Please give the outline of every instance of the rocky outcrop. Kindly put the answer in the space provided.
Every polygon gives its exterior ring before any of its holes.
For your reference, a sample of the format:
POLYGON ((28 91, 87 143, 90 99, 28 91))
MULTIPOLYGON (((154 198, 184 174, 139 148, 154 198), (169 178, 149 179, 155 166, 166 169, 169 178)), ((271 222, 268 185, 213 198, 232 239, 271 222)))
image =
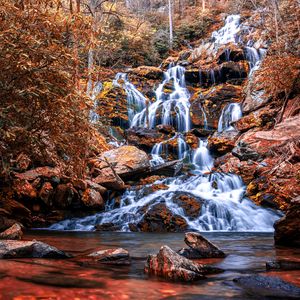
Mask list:
POLYGON ((18 240, 22 239, 23 233, 22 226, 20 224, 16 223, 15 224, 11 226, 11 227, 0 233, 0 239, 13 240, 18 240))
POLYGON ((100 193, 93 189, 89 188, 85 190, 82 195, 81 199, 82 203, 83 201, 84 207, 102 210, 105 208, 105 204, 103 199, 100 193))
POLYGON ((193 232, 189 232, 185 234, 185 243, 190 247, 188 248, 184 248, 182 249, 177 253, 189 259, 213 258, 224 257, 225 257, 225 253, 221 250, 215 245, 202 236, 201 234, 193 232))
POLYGON ((266 263, 266 269, 269 270, 300 270, 300 261, 282 260, 278 260, 274 261, 270 261, 266 263))
POLYGON ((219 155, 223 155, 229 152, 235 147, 235 143, 238 137, 239 133, 236 131, 223 131, 225 132, 218 133, 216 132, 213 136, 209 137, 208 142, 208 148, 214 153, 219 155))
POLYGON ((167 208, 165 204, 162 203, 158 203, 149 208, 145 213, 140 221, 137 226, 140 231, 147 232, 176 232, 183 231, 187 229, 187 224, 184 218, 179 215, 172 214, 172 211, 167 208))
POLYGON ((234 279, 235 284, 244 289, 247 293, 252 295, 255 297, 260 297, 288 299, 300 299, 300 288, 297 287, 287 282, 286 282, 279 278, 268 276, 252 275, 250 276, 246 276, 234 279))
POLYGON ((72 257, 70 255, 60 250, 45 243, 38 241, 32 240, 34 241, 19 241, 8 240, 4 241, 0 241, 0 259, 17 258, 55 258, 59 259, 72 257))
POLYGON ((202 265, 193 262, 179 255, 167 246, 162 246, 157 255, 149 255, 144 269, 147 274, 165 278, 172 281, 184 281, 188 282, 197 280, 205 278, 204 274, 205 272, 202 265))
POLYGON ((115 248, 117 249, 112 249, 100 250, 92 253, 87 256, 87 257, 92 259, 92 260, 102 264, 123 265, 129 265, 130 263, 130 259, 129 252, 126 250, 122 248, 115 248))
POLYGON ((274 234, 275 242, 278 245, 291 246, 300 247, 300 230, 299 232, 300 224, 300 196, 292 201, 287 211, 285 216, 276 222, 274 226, 275 230, 275 236, 274 234))
POLYGON ((134 68, 129 70, 129 74, 133 74, 143 78, 150 79, 161 80, 163 77, 163 71, 159 68, 151 66, 139 66, 141 67, 134 68))

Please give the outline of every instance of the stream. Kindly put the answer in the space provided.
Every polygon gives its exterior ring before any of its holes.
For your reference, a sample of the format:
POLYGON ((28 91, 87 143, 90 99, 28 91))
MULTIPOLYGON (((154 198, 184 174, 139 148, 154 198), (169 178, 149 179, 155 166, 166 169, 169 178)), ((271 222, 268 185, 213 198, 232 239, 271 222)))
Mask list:
POLYGON ((273 235, 269 233, 242 233, 238 232, 206 233, 203 235, 222 248, 229 255, 224 259, 206 259, 198 262, 211 263, 224 269, 224 273, 210 276, 206 279, 191 284, 173 283, 147 276, 143 271, 143 267, 148 254, 157 252, 164 243, 176 250, 184 246, 184 233, 133 233, 119 232, 111 233, 77 232, 31 231, 25 235, 25 239, 36 239, 50 244, 78 256, 94 249, 106 249, 114 247, 123 247, 129 250, 133 263, 129 266, 108 266, 102 265, 90 267, 81 265, 76 259, 60 260, 36 259, 22 259, 2 260, 0 267, 0 288, 1 292, 0 299, 110 299, 229 299, 254 299, 256 298, 246 294, 231 280, 237 277, 260 273, 279 277, 300 287, 300 271, 265 272, 265 263, 270 260, 277 259, 288 259, 300 261, 300 249, 275 248, 273 244, 273 235))

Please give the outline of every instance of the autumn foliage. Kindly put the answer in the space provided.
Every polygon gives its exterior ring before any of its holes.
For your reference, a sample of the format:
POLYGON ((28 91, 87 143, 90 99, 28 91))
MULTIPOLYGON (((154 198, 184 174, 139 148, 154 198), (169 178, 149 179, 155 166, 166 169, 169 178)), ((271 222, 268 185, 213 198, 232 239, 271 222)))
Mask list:
POLYGON ((81 48, 84 42, 85 29, 90 25, 78 16, 63 14, 54 8, 47 7, 48 1, 37 1, 36 4, 18 5, 18 1, 0 0, 0 141, 1 169, 7 173, 15 160, 21 153, 31 158, 32 167, 43 165, 57 165, 65 168, 65 172, 81 174, 84 169, 84 161, 87 154, 89 141, 93 130, 90 126, 88 119, 89 103, 79 86, 78 74, 81 65, 77 39, 81 41, 81 48))

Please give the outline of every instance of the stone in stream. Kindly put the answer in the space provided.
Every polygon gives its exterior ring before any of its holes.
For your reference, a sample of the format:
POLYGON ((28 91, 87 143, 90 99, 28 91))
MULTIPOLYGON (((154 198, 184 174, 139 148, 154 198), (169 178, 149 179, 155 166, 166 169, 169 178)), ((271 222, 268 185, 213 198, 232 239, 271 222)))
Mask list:
POLYGON ((94 252, 88 255, 88 258, 92 258, 94 261, 105 264, 124 265, 129 265, 131 262, 130 256, 128 251, 122 248, 114 248, 116 249, 111 249, 101 250, 94 252))
POLYGON ((58 258, 56 259, 64 258, 68 258, 72 256, 58 249, 47 244, 36 240, 30 241, 20 241, 7 240, 3 241, 0 241, 0 259, 21 258, 58 258))
POLYGON ((150 275, 154 275, 165 278, 169 280, 176 281, 185 281, 187 282, 205 278, 204 274, 205 272, 203 265, 195 263, 190 260, 183 257, 179 255, 167 246, 162 246, 159 251, 157 255, 149 255, 146 263, 144 269, 145 273, 150 275))
POLYGON ((185 243, 190 247, 188 248, 184 248, 180 250, 179 250, 178 254, 190 259, 212 258, 221 258, 226 256, 224 252, 221 250, 215 245, 202 236, 201 234, 193 232, 189 232, 185 234, 185 240, 184 238, 185 243))
POLYGON ((258 275, 249 275, 251 276, 240 277, 233 280, 237 285, 244 289, 247 293, 256 297, 265 297, 287 299, 300 299, 300 288, 297 287, 279 278, 275 277, 264 276, 258 275))
POLYGON ((270 261, 266 263, 266 269, 269 270, 300 270, 300 261, 281 260, 280 260, 275 260, 277 261, 270 261))
POLYGON ((16 223, 9 228, 4 231, 5 232, 0 233, 0 239, 13 240, 18 240, 22 239, 23 233, 21 225, 18 223, 16 223))

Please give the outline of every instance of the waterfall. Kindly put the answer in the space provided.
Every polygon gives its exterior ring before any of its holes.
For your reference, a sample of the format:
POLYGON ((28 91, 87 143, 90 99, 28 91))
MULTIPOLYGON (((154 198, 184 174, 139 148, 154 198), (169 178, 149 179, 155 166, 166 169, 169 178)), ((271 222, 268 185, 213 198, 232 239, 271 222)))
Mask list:
POLYGON ((138 224, 148 210, 154 205, 158 203, 164 203, 169 210, 174 214, 182 216, 186 221, 190 229, 204 231, 272 231, 274 222, 280 217, 272 211, 257 206, 252 202, 244 197, 245 187, 240 177, 232 174, 227 174, 216 173, 208 175, 202 174, 190 177, 185 176, 157 181, 156 184, 164 184, 168 188, 165 190, 159 190, 149 194, 148 192, 149 187, 148 185, 139 190, 129 190, 124 193, 121 200, 120 208, 110 210, 80 219, 76 219, 66 220, 51 226, 50 229, 57 230, 92 230, 96 224, 112 223, 119 227, 121 231, 129 231, 130 224, 138 224), (192 197, 200 204, 201 208, 198 216, 194 217, 189 216, 178 204, 176 200, 181 194, 186 194, 192 197))
POLYGON ((145 108, 134 116, 131 126, 146 127, 154 128, 157 124, 170 125, 174 126, 177 131, 182 132, 186 132, 190 130, 190 111, 189 113, 190 105, 189 101, 190 95, 185 84, 185 67, 170 65, 169 69, 164 74, 164 79, 155 92, 156 96, 156 101, 150 105, 147 109, 145 108), (174 114, 177 116, 174 118, 174 114))
POLYGON ((242 112, 241 107, 239 103, 231 103, 223 108, 221 115, 219 119, 218 126, 218 132, 220 132, 234 130, 234 128, 231 124, 234 122, 238 121, 242 116, 242 112))
POLYGON ((90 110, 89 118, 91 123, 97 123, 99 120, 99 116, 96 111, 98 105, 96 99, 97 95, 99 94, 103 87, 102 83, 100 81, 96 82, 93 88, 92 87, 92 83, 88 83, 91 85, 88 88, 88 94, 93 102, 93 108, 94 109, 90 110))
POLYGON ((129 82, 128 78, 126 73, 117 73, 117 74, 113 82, 114 86, 120 87, 124 89, 127 95, 127 96, 128 118, 130 125, 136 113, 141 111, 146 108, 147 99, 145 98, 141 92, 139 92, 133 84, 129 82))
POLYGON ((207 147, 207 140, 203 140, 199 139, 199 144, 198 148, 194 151, 192 159, 192 163, 196 166, 196 170, 200 171, 201 172, 210 172, 213 166, 213 159, 209 152, 208 148, 207 147))

